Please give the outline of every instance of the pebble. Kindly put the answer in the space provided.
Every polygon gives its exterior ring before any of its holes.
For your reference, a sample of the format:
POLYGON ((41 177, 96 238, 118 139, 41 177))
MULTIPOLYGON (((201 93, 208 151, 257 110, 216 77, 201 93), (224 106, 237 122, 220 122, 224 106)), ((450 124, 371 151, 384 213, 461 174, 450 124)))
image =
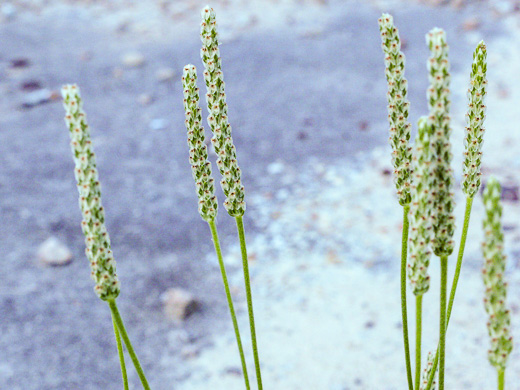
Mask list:
POLYGON ((15 58, 10 61, 10 68, 25 68, 29 66, 30 66, 30 61, 26 58, 21 57, 19 58, 15 58))
POLYGON ((161 296, 164 304, 164 312, 167 318, 175 322, 182 322, 199 308, 200 304, 189 291, 181 288, 170 288, 161 296))
POLYGON ((194 345, 186 345, 188 346, 184 346, 181 350, 181 356, 185 359, 191 359, 197 357, 200 353, 200 348, 194 345))
POLYGON ((162 68, 157 70, 156 75, 156 79, 160 82, 165 82, 173 80, 175 78, 176 74, 175 70, 171 68, 162 68))
POLYGON ((16 7, 12 4, 8 2, 5 3, 0 6, 0 12, 3 20, 11 20, 15 18, 17 11, 16 7))
POLYGON ((468 31, 476 30, 476 29, 480 27, 481 23, 480 19, 477 17, 470 17, 463 22, 462 25, 463 30, 468 31))
POLYGON ((274 175, 282 173, 284 169, 284 167, 283 163, 279 162, 274 162, 268 165, 267 170, 270 175, 274 175))
POLYGON ((33 91, 26 94, 22 103, 22 108, 30 108, 42 104, 49 102, 53 100, 57 99, 57 93, 52 91, 48 89, 39 89, 34 91, 33 91))
POLYGON ((123 65, 127 67, 140 67, 144 65, 145 63, 145 58, 141 53, 137 52, 129 52, 124 55, 123 54, 122 61, 123 65))
POLYGON ((146 106, 152 103, 153 102, 153 98, 152 95, 145 93, 139 95, 137 100, 141 105, 146 106))
POLYGON ((149 126, 151 130, 161 130, 167 127, 168 122, 166 119, 162 118, 155 118, 151 120, 149 126))
POLYGON ((28 80, 21 83, 20 88, 21 90, 30 92, 42 89, 42 87, 41 83, 37 80, 28 80))
POLYGON ((55 237, 50 237, 39 246, 37 253, 37 257, 39 261, 46 265, 51 266, 60 266, 69 264, 72 260, 72 252, 60 241, 55 237))

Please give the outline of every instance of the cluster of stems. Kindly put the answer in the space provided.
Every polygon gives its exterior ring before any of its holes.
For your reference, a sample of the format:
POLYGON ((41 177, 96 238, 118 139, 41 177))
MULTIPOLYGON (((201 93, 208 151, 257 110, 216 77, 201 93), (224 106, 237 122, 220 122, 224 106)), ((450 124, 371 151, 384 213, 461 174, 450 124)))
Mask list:
MULTIPOLYGON (((213 135, 211 141, 217 156, 217 165, 222 178, 220 182, 225 196, 224 206, 229 215, 235 219, 240 244, 252 345, 258 389, 263 389, 255 326, 243 217, 246 208, 244 187, 241 182, 241 174, 231 133, 231 126, 228 119, 226 98, 221 61, 215 12, 211 7, 205 7, 201 13, 201 39, 202 43, 201 56, 204 67, 204 79, 206 86, 206 101, 209 114, 207 120, 213 135)), ((204 129, 201 122, 201 110, 199 106, 199 90, 197 86, 196 68, 192 64, 185 66, 182 79, 188 143, 190 150, 190 162, 199 200, 199 214, 209 225, 220 268, 241 361, 246 389, 250 389, 248 373, 240 333, 224 264, 216 226, 217 205, 212 175, 205 142, 204 129)))
POLYGON ((486 48, 483 42, 479 43, 474 53, 468 93, 468 107, 463 168, 464 174, 462 188, 466 198, 465 214, 457 261, 449 298, 447 292, 447 272, 448 258, 454 250, 455 219, 453 214, 454 206, 452 159, 450 139, 451 132, 450 117, 450 76, 446 33, 436 27, 425 36, 430 52, 427 65, 430 85, 427 92, 429 115, 420 119, 414 148, 408 145, 409 129, 407 122, 409 104, 406 98, 406 81, 404 77, 404 54, 400 52, 399 36, 391 15, 383 14, 379 20, 388 86, 388 105, 391 143, 396 185, 399 202, 405 210, 403 221, 403 242, 401 256, 401 302, 403 318, 403 333, 408 384, 409 390, 430 390, 436 388, 444 390, 446 332, 451 314, 462 263, 473 199, 480 186, 480 171, 485 112, 484 98, 486 94, 486 48), (421 379, 422 307, 422 297, 429 289, 430 278, 427 271, 432 251, 440 259, 441 271, 440 280, 439 343, 436 353, 430 354, 421 379), (409 349, 406 302, 406 288, 403 284, 403 265, 406 260, 410 285, 416 299, 415 382, 412 377, 409 349), (409 167, 409 182, 404 186, 403 166, 409 167), (409 197, 403 196, 404 188, 409 189, 409 197), (438 384, 433 383, 438 372, 438 384))

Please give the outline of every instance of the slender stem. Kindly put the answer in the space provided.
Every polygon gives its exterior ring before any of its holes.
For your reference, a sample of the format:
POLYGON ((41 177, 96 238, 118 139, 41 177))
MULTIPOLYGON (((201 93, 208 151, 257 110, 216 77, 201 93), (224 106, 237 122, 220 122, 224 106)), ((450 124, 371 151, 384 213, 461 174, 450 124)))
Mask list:
POLYGON ((141 366, 137 356, 133 348, 128 335, 124 326, 123 321, 117 307, 115 300, 108 300, 107 302, 109 305, 114 319, 120 332, 122 338, 126 346, 128 352, 133 362, 138 375, 145 390, 150 390, 150 387, 148 383, 143 370, 141 366))
POLYGON ((421 370, 421 345, 422 339, 421 341, 422 335, 422 302, 423 294, 421 294, 416 296, 416 341, 415 364, 415 389, 419 390, 420 386, 421 370))
POLYGON ((447 322, 446 318, 447 314, 446 308, 447 288, 447 268, 448 256, 442 256, 440 260, 441 260, 441 275, 440 298, 440 318, 439 341, 439 390, 444 390, 444 381, 445 359, 446 329, 447 322))
POLYGON ((498 390, 504 390, 505 386, 505 370, 503 369, 499 369, 498 372, 498 390))
POLYGON ((410 351, 408 333, 407 299, 406 294, 406 286, 407 280, 406 276, 407 258, 408 235, 409 225, 408 215, 410 207, 408 204, 403 207, 403 224, 402 237, 401 260, 401 273, 400 277, 401 289, 401 306, 402 312, 403 334, 404 345, 407 376, 409 390, 413 390, 413 383, 410 356, 410 351))
POLYGON ((122 375, 124 390, 128 390, 129 389, 128 385, 128 381, 125 362, 122 343, 119 330, 113 315, 112 316, 113 324, 116 341, 120 363, 122 374, 122 375))
POLYGON ((235 217, 240 243, 243 267, 246 294, 250 326, 252 343, 255 365, 258 386, 258 390, 262 390, 263 389, 261 377, 260 363, 258 353, 254 318, 252 297, 250 283, 248 261, 244 229, 242 216, 235 217))
MULTIPOLYGON (((454 277, 451 288, 449 301, 448 303, 446 328, 448 327, 454 302, 455 295, 459 278, 462 264, 467 235, 469 227, 470 218, 472 207, 473 198, 467 196, 466 200, 465 213, 463 228, 460 243, 457 259, 457 262, 454 277)), ((430 390, 432 386, 439 359, 439 347, 438 347, 430 375, 428 381, 428 383, 425 390, 430 390)))
POLYGON ((227 299, 229 310, 232 320, 240 356, 246 389, 249 390, 250 386, 245 358, 241 339, 237 320, 231 295, 225 267, 221 250, 215 221, 208 221, 211 232, 214 245, 218 260, 227 299))

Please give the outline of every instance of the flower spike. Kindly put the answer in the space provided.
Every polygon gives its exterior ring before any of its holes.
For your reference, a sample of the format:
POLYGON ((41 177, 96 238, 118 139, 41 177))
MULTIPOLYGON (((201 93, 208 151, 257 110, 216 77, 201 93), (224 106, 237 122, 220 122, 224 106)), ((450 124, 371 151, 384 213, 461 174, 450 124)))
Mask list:
POLYGON ((469 102, 466 117, 467 126, 466 128, 464 160, 463 165, 463 178, 462 187, 463 191, 467 196, 472 198, 477 192, 481 183, 481 174, 480 170, 482 153, 481 151, 485 130, 483 126, 486 108, 484 102, 487 91, 487 81, 486 77, 487 67, 486 59, 487 55, 486 46, 482 40, 478 45, 473 55, 473 60, 470 78, 470 87, 468 91, 468 96, 469 102))
POLYGON ((430 141, 431 125, 426 117, 421 117, 419 121, 417 137, 415 141, 416 146, 413 161, 413 178, 411 190, 412 201, 410 205, 410 210, 409 214, 410 220, 408 276, 410 280, 414 295, 421 295, 428 291, 429 287, 430 279, 427 272, 431 256, 430 245, 432 237, 432 225, 431 218, 433 203, 431 191, 432 185, 432 155, 430 147, 430 141))
POLYGON ((430 86, 427 93, 429 108, 429 119, 432 124, 431 143, 435 157, 433 171, 433 191, 434 195, 433 216, 433 228, 434 232, 433 245, 433 251, 438 256, 449 256, 453 251, 454 246, 453 237, 455 226, 455 219, 453 213, 455 204, 452 190, 454 179, 451 167, 452 153, 449 139, 451 132, 449 110, 450 103, 449 88, 450 79, 448 55, 448 47, 446 41, 446 33, 441 29, 435 28, 427 34, 426 38, 430 51, 428 66, 430 86))
POLYGON ((489 316, 488 331, 491 341, 491 346, 488 352, 488 357, 491 364, 501 370, 505 370, 508 357, 513 348, 513 342, 510 333, 510 312, 505 305, 507 283, 503 280, 506 266, 506 257, 504 253, 504 240, 501 223, 502 209, 500 200, 501 196, 501 188, 499 182, 494 178, 490 178, 483 193, 483 199, 485 210, 485 218, 483 222, 484 236, 484 241, 482 245, 482 251, 485 263, 482 272, 485 289, 484 307, 489 316))
POLYGON ((196 66, 189 64, 184 67, 182 80, 184 97, 185 121, 190 155, 189 159, 192 170, 192 175, 196 185, 196 190, 199 200, 199 213, 203 219, 209 222, 215 220, 218 208, 217 199, 214 192, 214 180, 211 173, 211 164, 208 160, 207 148, 205 143, 204 130, 202 123, 202 119, 201 110, 199 106, 199 90, 197 86, 197 81, 196 66))
POLYGON ((71 147, 75 164, 75 174, 79 195, 79 202, 83 217, 82 229, 85 236, 86 254, 91 266, 91 275, 96 284, 95 289, 96 294, 103 300, 114 300, 120 293, 120 283, 116 274, 116 263, 111 249, 109 236, 105 226, 104 210, 101 201, 101 192, 95 156, 92 145, 89 127, 86 120, 86 116, 82 108, 82 102, 79 89, 76 85, 65 85, 62 89, 63 102, 66 112, 65 121, 70 132, 71 147))
POLYGON ((211 140, 218 158, 217 165, 222 176, 221 186, 226 197, 224 205, 230 216, 236 217, 244 214, 246 206, 244 199, 244 187, 241 182, 241 172, 237 162, 236 151, 231 134, 231 126, 228 121, 227 107, 219 47, 217 27, 214 10, 208 6, 202 10, 201 35, 202 44, 201 57, 205 68, 204 77, 207 89, 206 99, 208 107, 209 115, 207 119, 213 133, 211 140))
POLYGON ((399 203, 403 206, 409 204, 411 200, 410 190, 411 172, 412 148, 409 144, 411 129, 411 125, 408 120, 408 115, 410 103, 407 99, 407 81, 404 75, 405 57, 400 49, 401 47, 398 30, 393 23, 393 16, 384 13, 378 21, 380 29, 382 42, 382 46, 385 56, 386 75, 388 86, 387 98, 388 102, 388 118, 390 126, 390 143, 392 147, 392 161, 394 168, 394 180, 396 187, 399 203))

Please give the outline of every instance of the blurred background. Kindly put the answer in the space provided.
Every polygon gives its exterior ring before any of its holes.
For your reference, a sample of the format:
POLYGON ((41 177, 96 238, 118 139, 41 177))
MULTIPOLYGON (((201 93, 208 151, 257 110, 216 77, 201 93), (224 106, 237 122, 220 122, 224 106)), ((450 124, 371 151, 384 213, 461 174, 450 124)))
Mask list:
MULTIPOLYGON (((217 12, 230 121, 246 192, 247 211, 245 217, 260 356, 266 389, 305 390, 403 389, 405 385, 398 274, 402 212, 392 183, 386 107, 386 81, 377 20, 382 12, 391 12, 401 35, 407 66, 412 124, 427 111, 425 92, 427 87, 425 34, 436 25, 447 30, 452 72, 453 161, 456 178, 458 243, 464 203, 460 185, 466 99, 472 52, 482 38, 487 43, 489 87, 483 174, 495 174, 504 186, 504 218, 513 336, 520 341, 520 209, 519 204, 520 2, 516 0, 364 0, 216 0, 208 4, 217 12)), ((109 308, 95 296, 86 260, 69 141, 59 89, 65 82, 80 85, 96 151, 108 227, 123 289, 117 301, 129 333, 153 389, 242 389, 243 385, 238 354, 207 224, 200 219, 188 159, 180 78, 184 64, 193 63, 199 70, 199 85, 203 94, 198 14, 208 1, 188 0, 25 0, 0 0, 0 389, 116 389, 122 386, 109 308)), ((446 387, 456 389, 494 388, 496 371, 487 362, 488 341, 480 272, 482 261, 480 252, 482 209, 480 198, 475 201, 464 266, 448 334, 446 387)), ((250 368, 253 376, 243 282, 234 221, 220 208, 218 223, 250 368)), ((437 341, 438 260, 431 260, 432 287, 424 299, 423 352, 434 349, 437 341)), ((520 347, 516 343, 506 376, 509 389, 520 389, 520 347)), ((128 360, 129 378, 137 389, 140 384, 128 360)))

